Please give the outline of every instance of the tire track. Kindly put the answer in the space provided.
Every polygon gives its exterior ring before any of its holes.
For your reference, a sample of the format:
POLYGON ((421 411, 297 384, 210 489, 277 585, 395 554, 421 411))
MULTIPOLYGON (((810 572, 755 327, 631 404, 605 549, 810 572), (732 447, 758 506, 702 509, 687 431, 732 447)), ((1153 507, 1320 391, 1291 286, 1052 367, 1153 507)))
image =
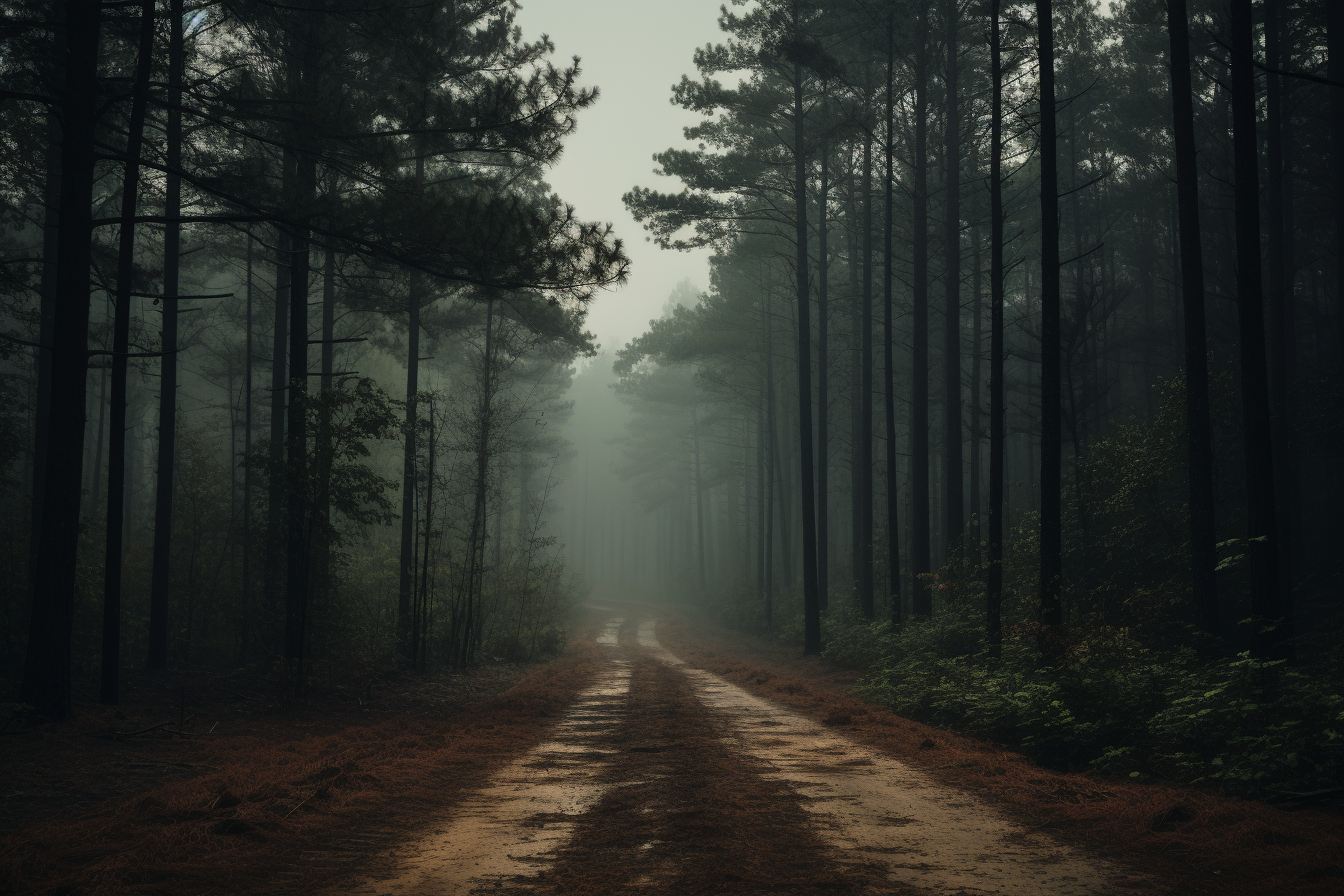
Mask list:
POLYGON ((487 785, 454 806, 451 815, 433 833, 396 851, 397 866, 390 875, 358 884, 344 892, 361 896, 453 896, 487 889, 497 894, 505 886, 525 885, 543 871, 555 851, 570 839, 577 820, 590 810, 612 784, 606 772, 613 751, 604 742, 626 720, 631 673, 629 660, 614 653, 624 618, 617 617, 607 623, 597 643, 613 650, 611 661, 578 697, 547 740, 497 773, 487 785))
POLYGON ((794 788, 822 837, 852 865, 884 867, 888 882, 934 894, 1025 896, 1095 896, 1160 892, 1161 888, 1014 823, 965 792, 945 787, 905 764, 853 742, 819 724, 767 702, 706 671, 692 668, 658 644, 655 620, 645 620, 638 629, 638 644, 658 660, 681 671, 692 683, 699 700, 726 724, 735 747, 770 769, 769 776, 794 788))

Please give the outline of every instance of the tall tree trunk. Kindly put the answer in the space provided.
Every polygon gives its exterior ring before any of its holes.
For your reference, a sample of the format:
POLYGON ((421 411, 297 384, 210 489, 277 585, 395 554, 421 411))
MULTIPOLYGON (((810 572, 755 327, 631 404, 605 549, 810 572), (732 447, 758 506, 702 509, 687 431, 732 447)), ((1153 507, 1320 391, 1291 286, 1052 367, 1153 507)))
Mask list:
MULTIPOLYGON (((1285 82, 1280 76, 1269 74, 1267 78, 1267 111, 1266 132, 1268 228, 1267 237, 1269 277, 1268 349, 1271 431, 1278 518, 1289 528, 1296 512, 1292 471, 1290 385, 1287 356, 1292 349, 1285 336, 1292 302, 1292 276, 1290 272, 1286 181, 1291 176, 1287 156, 1290 148, 1285 139, 1286 122, 1290 114, 1285 103, 1285 82)), ((1282 0, 1264 0, 1266 61, 1271 68, 1286 70, 1291 68, 1282 40, 1286 3, 1282 0)), ((1294 580, 1291 529, 1286 527, 1278 539, 1278 569, 1280 594, 1286 605, 1291 606, 1294 580)))
MULTIPOLYGON (((119 702, 119 691, 125 478, 127 369, 128 365, 131 294, 134 269, 134 237, 140 174, 140 162, 153 54, 154 10, 152 0, 143 0, 141 12, 137 64, 133 86, 124 171, 118 254, 117 281, 113 329, 107 517, 105 535, 104 584, 100 701, 113 706, 119 702)), ((165 314, 172 301, 165 299, 165 314)))
POLYGON ((1061 593, 1062 563, 1061 504, 1061 365, 1059 219, 1053 23, 1051 0, 1036 0, 1039 54, 1041 145, 1041 237, 1042 247, 1041 398, 1040 617, 1041 631, 1039 649, 1043 655, 1053 656, 1058 648, 1056 631, 1062 622, 1061 593))
POLYGON ((1198 624, 1209 636, 1218 634, 1212 431, 1209 406, 1205 311, 1205 293, 1199 213, 1197 153, 1195 137, 1186 0, 1169 0, 1168 5, 1175 158, 1177 179, 1184 327, 1187 442, 1187 467, 1191 537, 1191 576, 1198 624))
MULTIPOLYGON (((422 274, 410 270, 408 288, 408 336, 405 445, 403 463, 400 568, 397 614, 397 627, 399 648, 403 657, 409 659, 412 600, 414 573, 414 524, 416 463, 418 374, 419 354, 420 307, 424 300, 422 274)), ((417 189, 423 185, 424 169, 424 157, 417 152, 416 165, 416 181, 417 189)))
POLYGON ((960 288, 961 266, 960 167, 961 163, 959 89, 959 52, 960 0, 948 0, 945 7, 946 29, 946 173, 945 240, 946 246, 944 358, 944 532, 946 555, 949 559, 959 550, 965 529, 963 477, 960 288))
POLYGON ((862 429, 860 419, 860 385, 862 381, 860 335, 862 331, 861 279, 860 274, 860 219, 856 180, 858 164, 855 158, 855 147, 851 144, 847 149, 845 228, 847 260, 846 264, 848 297, 850 307, 847 391, 849 416, 850 558, 851 573, 850 590, 856 599, 860 592, 862 551, 859 538, 862 528, 860 521, 860 457, 859 434, 862 429))
MULTIPOLYGON (((973 259, 972 293, 973 300, 972 351, 970 385, 970 490, 969 494, 971 555, 977 566, 981 563, 981 532, 983 505, 982 480, 982 363, 983 341, 982 260, 981 233, 978 226, 972 227, 973 259)), ((978 172, 978 157, 973 163, 973 169, 978 172)))
POLYGON ((1231 62, 1238 312, 1247 485, 1248 550, 1252 587, 1253 651, 1259 656, 1285 656, 1291 649, 1291 607, 1279 592, 1277 557, 1279 551, 1266 357, 1260 233, 1260 211, 1252 0, 1231 0, 1231 62))
POLYGON ((167 665, 168 620, 175 455, 178 319, 177 296, 179 292, 180 240, 181 181, 180 177, 182 124, 180 111, 183 70, 183 0, 170 0, 169 92, 167 118, 167 166, 165 210, 164 269, 161 351, 158 459, 156 481, 154 538, 151 583, 148 667, 153 670, 164 670, 167 665))
MULTIPOLYGON (((1335 308, 1337 363, 1337 370, 1344 376, 1344 88, 1330 87, 1330 109, 1331 167, 1333 174, 1333 205, 1335 216, 1335 308)), ((1326 2, 1327 28, 1328 79, 1338 85, 1344 82, 1344 4, 1337 2, 1326 2)))
POLYGON ((861 551, 859 562, 859 602, 866 619, 875 617, 873 521, 873 414, 874 368, 872 324, 873 320, 873 249, 872 128, 865 128, 864 136, 862 181, 863 219, 862 295, 860 317, 860 363, 861 367, 859 429, 857 440, 859 528, 856 539, 861 551))
POLYGON ((430 553, 432 541, 434 477, 435 453, 436 448, 434 403, 431 395, 428 414, 426 495, 424 517, 424 529, 422 563, 420 582, 420 612, 416 619, 416 645, 414 653, 415 667, 423 671, 425 667, 428 636, 428 617, 430 553))
MULTIPOLYGON (((757 507, 757 551, 758 555, 757 578, 757 589, 762 605, 766 606, 766 586, 768 549, 767 545, 766 494, 770 487, 766 475, 766 420, 767 388, 764 363, 759 369, 759 390, 756 425, 756 461, 757 483, 756 501, 757 507)), ((762 319, 762 353, 769 351, 765 333, 765 320, 762 319)))
POLYGON ((702 477, 699 429, 696 408, 692 408, 693 465, 696 539, 698 582, 702 601, 708 599, 708 589, 706 571, 706 549, 704 504, 705 500, 705 490, 702 477))
POLYGON ((769 481, 767 495, 765 546, 765 599, 764 606, 766 631, 771 631, 773 624, 774 543, 776 528, 776 510, 779 505, 776 498, 779 487, 779 460, 773 355, 771 293, 767 283, 764 300, 764 310, 766 361, 766 402, 767 432, 769 441, 767 471, 769 481))
POLYGON ((408 300, 408 331, 405 440, 403 466, 400 570, 397 615, 399 641, 403 655, 409 658, 411 611, 414 571, 414 529, 416 462, 420 306, 423 300, 420 288, 420 275, 412 271, 408 300))
POLYGON ((322 309, 321 322, 320 388, 322 393, 318 416, 317 446, 314 453, 319 459, 319 481, 317 485, 313 515, 318 555, 316 566, 317 593, 326 601, 332 592, 330 524, 331 520, 331 475, 334 458, 330 392, 334 386, 335 250, 330 238, 324 244, 322 309))
MULTIPOLYGON (((51 350, 56 309, 59 262, 59 207, 61 200, 62 131, 60 110, 52 106, 46 114, 45 181, 43 189, 43 234, 42 271, 40 280, 39 345, 43 346, 36 354, 36 397, 28 558, 30 583, 36 573, 43 507, 51 412, 52 354, 51 350)), ((63 27, 53 30, 51 54, 47 67, 51 90, 54 94, 63 89, 67 49, 63 27)), ((50 12, 52 21, 64 25, 66 0, 54 0, 50 12)))
MULTIPOLYGON (((270 397, 268 505, 264 586, 270 611, 281 605, 281 565, 283 557, 282 529, 284 518, 285 484, 284 451, 287 378, 287 358, 292 255, 290 234, 286 228, 277 227, 276 266, 271 358, 272 362, 270 397)), ((289 195, 294 174, 293 152, 286 152, 282 165, 281 195, 289 195)))
POLYGON ((817 559, 818 598, 820 610, 824 612, 828 608, 829 594, 829 341, 829 284, 828 233, 829 147, 824 140, 820 148, 820 169, 818 223, 818 266, 817 451, 817 529, 818 552, 817 559))
MULTIPOLYGON (((286 515, 285 658, 293 665, 295 696, 301 695, 304 683, 310 564, 309 555, 312 528, 309 474, 308 415, 308 379, 310 247, 308 222, 316 194, 316 159, 310 150, 297 153, 292 193, 286 196, 286 207, 296 221, 291 236, 291 258, 288 403, 286 419, 286 515)), ((313 109, 314 81, 319 77, 315 58, 318 52, 316 10, 304 10, 289 67, 294 87, 290 94, 303 109, 313 109)), ((294 145, 304 147, 309 137, 299 126, 292 135, 294 145)))
MULTIPOLYGON (((286 425, 287 434, 286 469, 288 488, 287 492, 285 658, 296 663, 296 695, 303 684, 308 601, 310 513, 307 424, 308 396, 308 301, 310 266, 308 229, 301 224, 292 235, 289 329, 289 400, 286 425)), ((315 192, 315 162, 309 157, 298 160, 296 174, 296 193, 290 207, 300 219, 309 212, 315 192)), ((311 70, 306 65, 302 77, 311 77, 311 70)))
POLYGON ((990 253, 991 322, 989 480, 987 600, 987 639, 991 655, 996 659, 1001 656, 1002 630, 1003 524, 1005 474, 1004 301, 1004 220, 1002 203, 1003 81, 1002 55, 1001 0, 990 0, 991 77, 992 85, 990 151, 990 253))
MULTIPOLYGON (((103 487, 102 481, 105 432, 107 428, 108 372, 110 365, 99 370, 98 418, 96 426, 91 476, 92 482, 89 491, 91 510, 96 510, 103 487)), ((105 305, 105 320, 109 315, 112 297, 108 296, 105 305)))
POLYGON ((247 234, 245 299, 246 303, 245 332, 245 360, 244 381, 245 403, 242 534, 243 546, 242 568, 244 612, 241 631, 242 657, 248 657, 254 608, 251 601, 252 587, 252 493, 253 467, 252 460, 253 438, 253 238, 250 229, 247 234))
POLYGON ((913 208, 913 354, 910 440, 912 513, 911 532, 912 615, 926 618, 932 615, 932 594, 921 576, 931 572, 931 533, 929 449, 928 240, 927 152, 928 60, 928 0, 921 0, 918 11, 915 87, 915 153, 912 190, 913 208))
POLYGON ((71 713, 70 671, 85 426, 86 381, 89 321, 93 172, 98 89, 97 67, 102 6, 98 0, 69 0, 67 7, 65 71, 61 93, 62 128, 57 281, 51 344, 51 408, 43 485, 43 503, 29 634, 20 702, 32 707, 38 716, 53 720, 65 720, 71 713))
POLYGON ((890 617, 894 626, 903 623, 901 591, 898 510, 898 480, 895 414, 895 372, 893 319, 894 313, 893 289, 895 274, 893 266, 894 210, 893 200, 894 180, 894 129, 895 83, 894 8, 889 8, 886 33, 887 38, 885 124, 884 218, 883 245, 883 331, 885 448, 888 560, 889 573, 888 592, 890 617))
POLYGON ((795 64, 793 72, 793 136, 796 261, 799 436, 801 479, 804 621, 804 655, 821 653, 820 604, 818 590, 815 470, 813 446, 810 325, 807 230, 807 192, 805 148, 803 74, 801 64, 795 64))

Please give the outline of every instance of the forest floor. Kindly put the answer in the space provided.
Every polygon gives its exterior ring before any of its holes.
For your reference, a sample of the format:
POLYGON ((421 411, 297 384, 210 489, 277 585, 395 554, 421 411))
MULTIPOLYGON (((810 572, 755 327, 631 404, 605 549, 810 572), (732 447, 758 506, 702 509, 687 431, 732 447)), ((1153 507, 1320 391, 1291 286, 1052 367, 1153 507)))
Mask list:
POLYGON ((328 691, 302 710, 268 710, 264 679, 183 677, 166 684, 136 677, 119 712, 87 707, 77 722, 7 733, 0 742, 0 893, 124 893, 541 894, 1023 894, 1337 894, 1344 890, 1344 816, 1303 809, 1291 811, 1196 790, 1049 771, 1005 750, 901 718, 847 695, 855 674, 777 647, 740 638, 686 614, 636 605, 593 607, 562 658, 541 667, 495 667, 429 682, 405 678, 355 692, 328 691))

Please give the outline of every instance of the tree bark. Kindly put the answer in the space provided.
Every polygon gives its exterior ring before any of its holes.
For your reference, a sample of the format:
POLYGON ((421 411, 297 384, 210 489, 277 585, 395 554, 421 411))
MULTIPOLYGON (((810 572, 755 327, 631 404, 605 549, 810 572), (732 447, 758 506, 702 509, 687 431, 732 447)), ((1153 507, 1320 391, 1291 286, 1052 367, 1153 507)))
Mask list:
MULTIPOLYGON (((281 564, 283 556, 282 530, 284 518, 285 484, 284 454, 286 393, 288 381, 286 376, 292 259, 290 235, 286 229, 277 227, 275 288, 272 339, 272 360, 270 396, 268 502, 264 588, 271 611, 281 605, 281 564)), ((282 165, 281 194, 288 194, 294 175, 293 153, 286 152, 282 165)))
POLYGON ((1002 55, 1001 0, 990 0, 991 77, 992 81, 990 159, 990 252, 991 323, 989 479, 987 599, 987 639, 991 656, 996 659, 1001 656, 1002 632, 1001 614, 1002 600, 1003 521, 1005 473, 1004 302, 1004 219, 1002 203, 1003 81, 1002 55))
MULTIPOLYGON (((119 690, 126 447, 127 387, 131 295, 134 267, 134 235, 140 177, 140 163, 153 55, 154 11, 152 0, 143 0, 141 12, 137 63, 132 91, 132 106, 129 119, 123 182, 112 349, 107 517, 105 534, 104 593, 100 687, 100 702, 115 706, 119 701, 119 690)), ((165 299, 165 315, 171 302, 165 299)))
POLYGON ((1039 651, 1045 656, 1054 656, 1058 649, 1057 630, 1062 621, 1061 592, 1062 562, 1061 501, 1061 364, 1059 219, 1053 23, 1051 0, 1036 0, 1040 83, 1039 111, 1041 127, 1041 231, 1042 253, 1041 389, 1040 624, 1039 651))
POLYGON ((181 225, 174 219, 180 216, 181 196, 181 146, 182 126, 180 108, 183 71, 183 0, 170 0, 169 91, 167 117, 167 164, 165 212, 164 269, 160 379, 161 391, 158 426, 159 438, 156 480, 154 537, 151 584, 148 669, 161 670, 167 666, 173 503, 177 375, 178 307, 181 225))
MULTIPOLYGON (((1338 370, 1344 374, 1344 89, 1333 87, 1330 91, 1330 128, 1333 181, 1333 206, 1335 214, 1335 295, 1336 345, 1338 370)), ((1327 18, 1327 78, 1336 84, 1344 83, 1344 4, 1337 2, 1325 2, 1327 18)))
POLYGON ((829 283, 828 234, 829 148, 824 140, 820 148, 820 169, 818 223, 818 260, 817 417, 817 584, 819 608, 823 612, 828 608, 829 594, 829 404, 829 307, 829 283))
POLYGON ((20 700, 41 717, 59 722, 71 714, 70 670, 85 428, 86 381, 89 320, 93 174, 99 81, 97 71, 102 4, 96 0, 71 0, 67 5, 65 77, 61 94, 62 126, 57 283, 51 346, 52 365, 50 415, 43 490, 43 503, 29 634, 20 700))
MULTIPOLYGON (((413 582, 414 578, 414 525, 416 462, 418 375, 419 353, 420 307, 424 300, 422 274, 409 270, 408 297, 408 338, 406 404, 406 426, 403 465, 400 564, 397 616, 398 642, 402 657, 409 660, 413 582)), ((417 152, 416 167, 416 188, 423 186, 424 160, 417 152)))
POLYGON ((944 534, 946 555, 950 560, 959 549, 965 531, 961 360, 960 287, 961 265, 960 174, 960 111, 958 99, 960 0, 948 0, 945 8, 946 28, 946 174, 945 239, 946 245, 944 357, 944 534))
POLYGON ((796 261, 799 436, 801 479, 804 621, 804 655, 821 653, 820 606, 818 588, 815 471, 813 446, 810 325, 807 231, 807 194, 804 117, 803 72, 801 63, 795 63, 793 70, 793 135, 796 261))
POLYGON ((915 153, 912 190, 913 208, 913 346, 911 420, 910 435, 912 518, 911 525, 912 616, 928 618, 932 615, 932 594, 922 577, 931 571, 931 528, 929 464, 928 224, 927 170, 928 42, 928 0, 921 0, 918 11, 915 87, 915 153))
POLYGON ((895 30, 894 9, 889 7, 887 25, 887 52, 886 67, 884 206, 883 257, 883 300, 884 406, 888 560, 889 574, 888 589, 889 611, 893 626, 903 623, 901 591, 898 510, 898 480, 895 414, 895 374, 893 318, 894 314, 893 286, 894 282, 893 253, 894 208, 893 203, 894 177, 894 108, 895 30))
POLYGON ((252 627, 252 526, 252 493, 253 471, 252 456, 253 438, 253 238, 249 229, 246 239, 245 338, 244 400, 245 404, 242 531, 243 549, 242 563, 243 603, 244 612, 241 631, 242 657, 247 657, 252 627))
POLYGON ((1291 642, 1291 607, 1279 592, 1277 563, 1278 541, 1273 456, 1266 359, 1260 224, 1260 213, 1252 0, 1233 0, 1231 7, 1231 65, 1238 311, 1247 486, 1248 554, 1251 574, 1253 631, 1252 650, 1261 657, 1285 657, 1291 642))
MULTIPOLYGON (((1273 74, 1267 74, 1266 160, 1267 164, 1267 257, 1269 270, 1268 357, 1271 426, 1277 517, 1287 528, 1295 517, 1295 498, 1292 471, 1290 385, 1287 356, 1294 348, 1286 339, 1287 320, 1291 313, 1293 279, 1290 272, 1286 182, 1290 175, 1288 153, 1291 148, 1285 139, 1286 120, 1290 116, 1285 104, 1285 80, 1273 74)), ((1265 50, 1269 68, 1290 70, 1288 54, 1284 52, 1282 37, 1286 3, 1282 0, 1265 0, 1265 50)), ((1286 527, 1277 541, 1277 563, 1280 593, 1287 604, 1291 605, 1294 584, 1292 534, 1286 527)))
POLYGON ((872 620, 875 616, 873 521, 873 413, 874 367, 872 326, 873 318, 873 250, 872 129, 865 128, 863 152, 862 192, 863 196, 863 230, 862 287, 860 341, 860 363, 861 367, 859 429, 856 448, 859 467, 858 520, 860 528, 856 538, 861 552, 859 560, 859 602, 865 618, 872 620))
POLYGON ((1184 328, 1187 443, 1187 467, 1191 537, 1191 576, 1198 626, 1209 635, 1218 635, 1212 431, 1209 406, 1204 281, 1198 198, 1198 178, 1186 0, 1169 0, 1168 5, 1175 158, 1177 179, 1184 328))

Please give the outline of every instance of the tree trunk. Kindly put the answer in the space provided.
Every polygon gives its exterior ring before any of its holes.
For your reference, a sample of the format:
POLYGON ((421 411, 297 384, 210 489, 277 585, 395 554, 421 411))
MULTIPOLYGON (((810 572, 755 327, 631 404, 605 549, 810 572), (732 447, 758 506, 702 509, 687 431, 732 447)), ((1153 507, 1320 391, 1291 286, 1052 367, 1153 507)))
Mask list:
POLYGON ((990 150, 990 253, 991 324, 989 479, 987 600, 987 639, 991 656, 996 659, 1001 656, 1002 630, 1001 616, 1002 598, 1003 523, 1005 474, 1004 299, 1004 219, 1002 203, 1003 112, 1001 0, 991 0, 991 77, 992 85, 990 150))
MULTIPOLYGON (((397 613, 397 627, 399 648, 403 657, 409 659, 412 597, 414 573, 414 522, 416 463, 418 373, 419 353, 420 306, 424 300, 422 274, 410 270, 408 288, 408 336, 405 443, 403 465, 400 568, 397 613)), ((423 185, 424 158, 416 154, 416 187, 423 185)))
POLYGON ((70 0, 67 6, 65 78, 62 87, 62 128, 57 281, 51 345, 52 370, 49 424, 42 509, 29 636, 20 699, 40 717, 59 722, 71 714, 70 670, 85 428, 86 381, 89 320, 93 173, 99 80, 97 73, 101 12, 99 0, 70 0))
MULTIPOLYGON (((764 607, 767 602, 766 593, 767 565, 768 559, 766 506, 767 492, 770 488, 766 473, 766 422, 767 388, 764 365, 761 365, 756 427, 757 507, 757 545, 758 559, 757 578, 758 594, 764 607)), ((762 345, 764 353, 769 351, 766 336, 765 319, 762 323, 762 345)))
POLYGON ((776 528, 776 511, 779 505, 776 498, 779 487, 779 461, 773 356, 771 295, 767 284, 764 305, 766 360, 766 395, 768 447, 768 484, 766 513, 767 527, 765 542, 766 547, 765 572, 765 626, 767 631, 772 630, 773 622, 774 544, 776 528))
POLYGON ((1198 180, 1186 0, 1169 0, 1168 11, 1174 127, 1173 131, 1177 180, 1184 324, 1188 486, 1191 533, 1191 574, 1198 626, 1210 636, 1218 633, 1212 433, 1209 406, 1205 311, 1205 294, 1198 198, 1198 180))
MULTIPOLYGON (((1344 88, 1330 87, 1330 126, 1333 179, 1333 205, 1335 216, 1335 304, 1337 369, 1344 374, 1344 88)), ((1328 57, 1327 78, 1336 85, 1344 83, 1344 4, 1337 2, 1325 2, 1327 18, 1327 53, 1328 57)))
POLYGON ((893 626, 903 623, 901 592, 898 510, 898 476, 896 448, 894 342, 893 321, 894 311, 893 288, 895 273, 893 267, 894 210, 893 203, 894 175, 894 106, 895 30, 894 9, 889 7, 887 25, 887 74, 885 116, 884 225, 883 238, 883 298, 884 407, 888 561, 889 575, 888 586, 889 612, 893 626))
POLYGON ((1247 485, 1248 550, 1252 587, 1253 651, 1261 657, 1285 657, 1291 649, 1291 607, 1279 592, 1277 563, 1278 541, 1274 473, 1266 357, 1260 233, 1260 216, 1253 16, 1251 0, 1233 0, 1231 7, 1231 62, 1238 312, 1247 485))
POLYGON ((1039 48, 1041 145, 1042 295, 1041 349, 1040 620, 1039 650, 1045 656, 1054 656, 1058 649, 1057 630, 1062 621, 1061 594, 1062 562, 1061 502, 1061 364, 1059 219, 1053 23, 1051 0, 1036 0, 1039 48))
MULTIPOLYGON (((287 417, 287 445, 286 470, 288 482, 287 496, 285 658, 296 663, 296 696, 303 683, 308 601, 310 513, 309 496, 309 450, 307 434, 309 329, 308 325, 309 235, 305 226, 292 233, 292 277, 290 287, 289 370, 289 401, 287 417)), ((315 192, 316 169, 314 159, 300 157, 296 173, 296 194, 290 206, 299 217, 306 215, 311 206, 315 192)))
POLYGON ((828 234, 829 146, 823 141, 820 150, 820 169, 818 223, 818 347, 817 370, 818 379, 817 396, 817 584, 819 608, 823 611, 827 610, 829 598, 829 439, 829 336, 828 279, 829 275, 828 234))
MULTIPOLYGON (((1285 337, 1292 299, 1292 280, 1289 263, 1289 235, 1286 229, 1287 207, 1285 184, 1291 173, 1286 159, 1290 147, 1284 137, 1288 111, 1285 101, 1285 83, 1281 77, 1268 73, 1266 131, 1268 228, 1267 239, 1269 277, 1268 356, 1271 432, 1278 519, 1290 526, 1295 516, 1295 496, 1291 487, 1292 477, 1290 386, 1287 355, 1293 349, 1285 337)), ((1284 52, 1282 37, 1286 3, 1282 0, 1265 0, 1265 49, 1268 66, 1285 71, 1291 68, 1288 54, 1284 52)), ((1287 605, 1291 606, 1293 590, 1293 538, 1286 528, 1277 541, 1279 592, 1287 605)))
POLYGON ((807 234, 807 191, 804 136, 803 81, 801 64, 794 64, 793 131, 796 260, 799 436, 801 479, 804 621, 804 655, 821 653, 820 606, 818 590, 815 470, 813 446, 810 325, 807 234))
POLYGON ((245 332, 245 358, 244 381, 245 402, 242 535, 243 546, 242 569, 243 591, 241 638, 241 656, 246 659, 249 652, 253 607, 251 598, 252 590, 252 491, 253 469, 252 461, 253 433, 253 239, 250 229, 247 234, 245 299, 246 303, 245 332))
POLYGON ((872 326, 873 318, 873 245, 872 130, 865 127, 863 154, 862 190, 863 198, 863 237, 861 322, 860 335, 861 376, 860 391, 860 428, 857 438, 859 473, 859 531, 856 536, 861 552, 859 563, 859 601, 865 618, 872 620, 875 615, 873 521, 873 417, 874 367, 872 326))
POLYGON ((929 452, 928 238, 927 154, 928 56, 928 0, 921 0, 918 11, 915 87, 915 153, 912 190, 913 208, 913 354, 910 440, 912 509, 911 533, 912 615, 926 618, 932 615, 932 595, 921 576, 931 572, 929 452))
POLYGON ((959 550, 965 529, 963 476, 960 293, 961 260, 960 181, 960 113, 958 95, 960 0, 948 0, 945 10, 946 24, 946 174, 945 239, 946 245, 944 359, 944 533, 946 556, 950 560, 959 550))
MULTIPOLYGON (((61 200, 61 173, 63 141, 60 110, 53 107, 47 112, 45 160, 46 176, 43 191, 43 263, 40 283, 39 336, 36 369, 36 398, 28 558, 30 582, 36 574, 38 549, 43 511, 51 413, 52 361, 53 330, 56 313, 60 246, 59 208, 61 200)), ((66 46, 64 28, 54 30, 49 72, 53 90, 61 89, 66 75, 66 46)), ((52 21, 64 24, 65 0, 54 0, 51 9, 52 21)))
MULTIPOLYGON (((125 479, 127 367, 128 363, 131 294, 134 269, 134 239, 143 137, 153 53, 154 11, 152 0, 143 0, 141 12, 137 63, 132 91, 132 107, 129 119, 123 182, 112 350, 107 517, 105 535, 104 594, 100 688, 100 702, 115 706, 119 701, 119 690, 125 479)), ((165 299, 165 315, 172 302, 165 299)))
POLYGON ((164 670, 167 665, 168 613, 170 592, 171 548, 175 454, 178 307, 180 256, 180 223, 175 220, 180 214, 181 181, 178 172, 181 167, 181 88, 183 73, 183 0, 170 0, 169 101, 167 115, 167 166, 165 212, 164 263, 161 356, 158 462, 156 480, 154 539, 151 584, 148 667, 153 670, 164 670))
MULTIPOLYGON (((271 387, 270 405, 268 507, 264 588, 270 609, 274 610, 281 605, 280 568, 283 556, 282 527, 284 516, 285 484, 284 453, 286 392, 288 381, 286 376, 291 276, 291 240, 287 229, 277 228, 276 253, 275 302, 273 319, 271 387)), ((286 152, 282 165, 282 194, 288 194, 294 175, 293 153, 286 152)))
MULTIPOLYGON (((969 494, 971 555, 978 568, 981 561, 981 519, 983 503, 982 482, 982 361, 983 339, 982 262, 981 234, 978 225, 972 228, 973 256, 973 273, 972 282, 973 302, 972 349, 970 387, 970 490, 969 494)), ((973 168, 978 172, 978 158, 973 161, 973 168)))
POLYGON ((705 515, 704 511, 705 491, 702 479, 698 416, 693 406, 692 410, 693 464, 696 538, 698 581, 701 599, 707 599, 708 593, 706 570, 705 515))

